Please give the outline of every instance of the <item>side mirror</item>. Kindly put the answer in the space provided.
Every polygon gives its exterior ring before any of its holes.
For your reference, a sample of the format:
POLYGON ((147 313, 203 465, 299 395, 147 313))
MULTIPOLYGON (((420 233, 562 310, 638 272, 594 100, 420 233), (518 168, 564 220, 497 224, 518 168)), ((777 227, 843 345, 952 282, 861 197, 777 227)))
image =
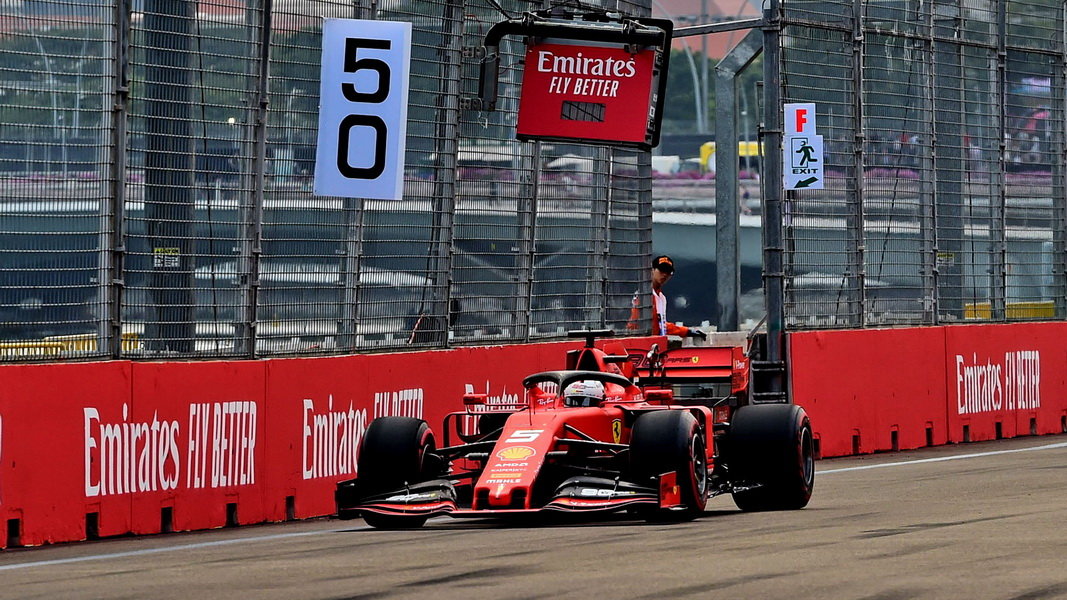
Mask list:
POLYGON ((651 403, 670 404, 673 400, 673 390, 671 389, 657 388, 659 389, 649 389, 644 392, 647 401, 651 403))
POLYGON ((463 403, 466 407, 481 406, 486 404, 487 394, 481 393, 465 393, 463 397, 463 403))

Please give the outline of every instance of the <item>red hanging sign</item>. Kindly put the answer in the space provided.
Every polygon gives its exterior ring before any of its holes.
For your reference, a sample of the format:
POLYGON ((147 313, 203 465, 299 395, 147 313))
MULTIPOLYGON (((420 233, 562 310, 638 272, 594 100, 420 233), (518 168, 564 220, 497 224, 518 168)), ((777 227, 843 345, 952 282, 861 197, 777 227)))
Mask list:
POLYGON ((658 142, 658 82, 657 49, 644 49, 632 54, 622 46, 589 45, 570 43, 542 43, 529 45, 526 54, 516 134, 519 139, 546 139, 589 142, 604 142, 650 148, 658 142))

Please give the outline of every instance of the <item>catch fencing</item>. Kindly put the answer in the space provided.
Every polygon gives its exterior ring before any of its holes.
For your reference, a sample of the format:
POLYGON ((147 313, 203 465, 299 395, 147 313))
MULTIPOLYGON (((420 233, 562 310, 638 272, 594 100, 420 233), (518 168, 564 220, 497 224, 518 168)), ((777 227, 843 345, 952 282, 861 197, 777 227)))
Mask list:
MULTIPOLYGON (((625 329, 635 290, 646 289, 651 237, 651 182, 649 153, 615 148, 513 141, 523 40, 504 39, 499 108, 494 112, 467 110, 463 100, 477 93, 477 48, 489 27, 507 17, 543 7, 541 2, 471 0, 323 1, 100 0, 75 2, 43 1, 0 3, 0 360, 91 358, 251 357, 295 353, 330 353, 553 338, 578 327, 625 329), (312 193, 318 114, 322 18, 404 20, 414 24, 403 201, 321 197, 312 193)), ((643 1, 610 6, 635 15, 649 15, 649 3, 643 1)))
POLYGON ((785 325, 788 329, 948 324, 966 322, 1065 318, 1065 77, 1064 6, 1062 0, 794 1, 781 2, 781 102, 816 102, 818 133, 825 137, 825 190, 788 191, 784 199, 785 325))

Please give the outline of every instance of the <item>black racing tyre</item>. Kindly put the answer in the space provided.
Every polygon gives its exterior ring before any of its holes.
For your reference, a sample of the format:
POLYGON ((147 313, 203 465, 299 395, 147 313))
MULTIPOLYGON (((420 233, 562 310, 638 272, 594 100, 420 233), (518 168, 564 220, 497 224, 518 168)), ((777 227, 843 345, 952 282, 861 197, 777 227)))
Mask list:
POLYGON ((388 416, 373 420, 368 427, 361 444, 357 462, 360 487, 369 495, 384 493, 432 478, 432 454, 436 448, 433 434, 425 421, 409 417, 388 416))
POLYGON ((743 511, 793 510, 802 508, 808 504, 813 490, 815 473, 813 436, 810 421, 804 409, 794 404, 764 404, 744 406, 738 409, 734 415, 726 438, 726 458, 731 481, 737 489, 732 493, 735 504, 743 511))
POLYGON ((654 512, 646 515, 653 519, 668 517, 691 519, 703 514, 709 495, 709 478, 706 453, 706 439, 698 421, 690 412, 679 410, 657 410, 640 415, 636 420, 632 430, 630 446, 630 467, 637 481, 646 481, 672 471, 676 472, 682 500, 686 507, 684 511, 654 512))

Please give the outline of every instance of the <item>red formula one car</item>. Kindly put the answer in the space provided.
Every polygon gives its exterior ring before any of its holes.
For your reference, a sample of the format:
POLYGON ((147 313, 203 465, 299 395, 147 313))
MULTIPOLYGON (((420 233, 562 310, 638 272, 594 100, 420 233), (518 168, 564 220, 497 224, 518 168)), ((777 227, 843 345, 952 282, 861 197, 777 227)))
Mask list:
POLYGON ((574 332, 588 338, 585 347, 568 353, 566 370, 537 373, 524 378, 525 397, 515 405, 486 406, 484 394, 464 395, 465 410, 445 417, 442 445, 425 421, 407 417, 383 417, 372 421, 363 439, 358 459, 358 478, 339 483, 335 494, 339 518, 363 517, 368 524, 381 528, 418 528, 431 516, 504 516, 553 511, 583 513, 629 510, 647 519, 690 519, 703 513, 708 497, 729 492, 741 510, 800 509, 808 503, 814 482, 814 456, 811 426, 802 408, 791 404, 752 404, 747 401, 748 362, 742 346, 680 348, 660 355, 656 350, 631 357, 617 342, 606 351, 595 346, 594 338, 611 332, 574 332))

